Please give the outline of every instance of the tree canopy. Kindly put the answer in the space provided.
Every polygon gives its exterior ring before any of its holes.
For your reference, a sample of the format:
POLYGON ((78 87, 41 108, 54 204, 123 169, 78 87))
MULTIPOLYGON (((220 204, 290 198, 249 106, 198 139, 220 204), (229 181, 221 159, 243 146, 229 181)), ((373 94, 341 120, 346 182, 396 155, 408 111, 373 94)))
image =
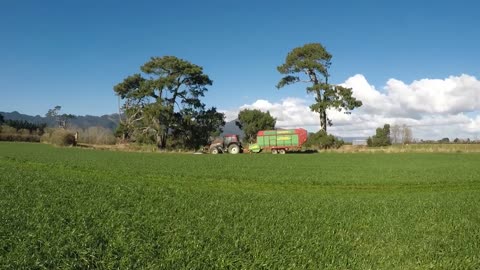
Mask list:
POLYGON ((48 118, 51 118, 55 120, 59 128, 67 128, 68 125, 70 120, 76 118, 76 116, 72 114, 60 114, 61 109, 62 107, 57 105, 53 108, 48 110, 48 112, 44 115, 48 118))
POLYGON ((341 139, 329 134, 322 130, 317 131, 319 132, 314 133, 310 133, 307 140, 304 145, 305 147, 310 148, 322 149, 337 148, 341 147, 344 143, 345 142, 341 139))
POLYGON ((219 130, 224 124, 224 115, 216 111, 214 107, 207 109, 200 99, 208 91, 207 86, 212 85, 212 80, 203 72, 203 68, 187 61, 173 56, 166 56, 162 57, 153 57, 140 68, 143 74, 135 74, 128 77, 114 87, 114 91, 124 102, 122 107, 123 115, 120 128, 125 137, 133 139, 152 138, 157 144, 159 148, 166 148, 168 139, 183 137, 179 140, 186 145, 196 146, 207 141, 209 136, 219 130))
MULTIPOLYGON (((8 120, 0 121, 0 124, 3 124, 9 126, 13 128, 17 131, 22 130, 27 130, 31 133, 37 132, 40 136, 41 135, 43 134, 45 129, 48 125, 45 123, 39 123, 41 124, 36 123, 32 123, 25 120, 16 120, 6 119, 8 120)), ((0 120, 3 120, 2 115, 0 115, 0 120)))
POLYGON ((283 64, 277 67, 278 72, 286 75, 281 79, 277 85, 279 89, 287 85, 302 82, 312 84, 306 88, 307 92, 315 94, 315 103, 310 106, 311 111, 319 113, 320 119, 320 126, 322 130, 327 131, 327 125, 332 126, 332 121, 327 116, 327 109, 336 109, 348 113, 353 109, 361 106, 363 103, 352 96, 352 89, 337 85, 329 84, 328 79, 330 76, 329 71, 332 55, 326 50, 322 44, 318 43, 312 43, 296 48, 289 52, 283 64))
POLYGON ((383 128, 380 128, 380 127, 376 129, 376 134, 373 136, 368 138, 367 143, 368 146, 377 147, 383 146, 387 146, 391 145, 390 130, 390 126, 389 124, 385 124, 383 128))
POLYGON ((250 142, 254 142, 256 138, 256 134, 261 130, 270 130, 275 128, 276 120, 275 118, 271 116, 269 112, 263 112, 259 110, 255 109, 251 110, 249 109, 245 109, 240 111, 238 115, 238 119, 235 124, 244 132, 245 136, 245 141, 250 142))

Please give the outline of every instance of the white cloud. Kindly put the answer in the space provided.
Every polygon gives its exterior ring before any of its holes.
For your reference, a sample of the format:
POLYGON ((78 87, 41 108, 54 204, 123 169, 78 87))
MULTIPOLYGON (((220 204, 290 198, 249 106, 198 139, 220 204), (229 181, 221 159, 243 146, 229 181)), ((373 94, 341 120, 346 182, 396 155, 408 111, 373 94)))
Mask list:
POLYGON ((233 120, 237 119, 238 113, 240 111, 236 110, 217 110, 221 113, 224 113, 225 117, 225 121, 228 122, 232 121, 233 120))
MULTIPOLYGON (((369 136, 373 134, 376 128, 386 123, 395 124, 405 124, 411 126, 415 138, 434 139, 443 137, 480 138, 480 81, 469 75, 454 76, 444 79, 421 79, 408 84, 395 79, 388 80, 382 92, 368 83, 367 79, 359 74, 347 79, 342 85, 352 88, 355 97, 363 102, 363 106, 349 114, 332 110, 327 112, 334 125, 329 128, 329 132, 342 136, 369 136)), ((287 98, 279 102, 271 102, 267 100, 258 100, 254 103, 241 106, 238 110, 226 111, 228 120, 234 120, 240 109, 259 109, 263 111, 269 111, 277 119, 277 127, 305 127, 312 131, 319 130, 319 119, 318 114, 311 112, 308 106, 314 100, 310 98, 287 98)))
POLYGON ((244 105, 240 107, 240 110, 245 109, 259 109, 263 111, 269 111, 277 120, 277 126, 282 127, 308 126, 313 125, 317 125, 319 122, 319 120, 317 121, 318 116, 314 113, 310 111, 306 100, 302 99, 294 98, 286 98, 280 103, 271 103, 266 100, 258 100, 250 105, 244 105))
POLYGON ((457 114, 463 112, 468 112, 480 110, 480 82, 475 77, 467 75, 463 75, 456 77, 452 76, 444 80, 434 79, 424 79, 416 81, 409 85, 406 85, 402 82, 391 78, 387 83, 386 89, 388 92, 388 96, 394 100, 398 100, 400 104, 410 110, 423 113, 457 114))

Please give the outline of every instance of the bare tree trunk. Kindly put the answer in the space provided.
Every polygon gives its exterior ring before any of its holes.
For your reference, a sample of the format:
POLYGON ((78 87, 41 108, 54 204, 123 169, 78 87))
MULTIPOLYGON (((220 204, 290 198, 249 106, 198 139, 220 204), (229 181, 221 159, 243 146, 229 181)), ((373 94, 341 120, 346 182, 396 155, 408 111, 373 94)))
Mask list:
POLYGON ((326 111, 324 110, 320 112, 320 121, 321 129, 327 133, 327 118, 326 111))
MULTIPOLYGON (((326 132, 327 132, 327 120, 326 111, 324 110, 319 112, 320 125, 320 129, 326 132)), ((322 96, 321 91, 317 89, 316 92, 316 100, 317 102, 321 102, 322 100, 322 96)), ((317 83, 318 85, 318 80, 317 83)))
POLYGON ((160 149, 164 149, 166 148, 167 134, 165 133, 160 133, 162 134, 157 134, 156 139, 157 137, 157 147, 160 149))

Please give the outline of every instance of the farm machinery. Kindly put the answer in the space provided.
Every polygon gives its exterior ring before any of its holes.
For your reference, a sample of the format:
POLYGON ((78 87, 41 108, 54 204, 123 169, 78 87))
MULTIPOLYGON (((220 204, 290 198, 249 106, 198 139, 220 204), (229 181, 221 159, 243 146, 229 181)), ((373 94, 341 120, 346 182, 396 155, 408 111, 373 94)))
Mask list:
POLYGON ((308 133, 305 129, 299 128, 297 129, 273 130, 259 131, 257 134, 257 143, 249 145, 249 151, 254 153, 258 153, 262 151, 271 151, 272 154, 284 154, 288 151, 293 150, 300 150, 302 146, 307 140, 308 136, 308 133))
MULTIPOLYGON (((257 142, 249 145, 248 149, 245 149, 246 152, 257 153, 264 151, 269 151, 273 154, 284 154, 288 151, 295 150, 300 150, 303 144, 307 141, 308 133, 305 129, 299 128, 298 129, 270 130, 259 131, 257 134, 257 142)), ((213 154, 226 153, 237 154, 243 152, 243 148, 239 140, 238 135, 229 134, 215 140, 212 143, 208 148, 208 152, 213 154)))
POLYGON ((211 144, 208 149, 208 151, 212 154, 219 154, 224 153, 237 154, 242 152, 243 148, 238 136, 239 135, 230 134, 228 134, 220 138, 215 139, 211 144))

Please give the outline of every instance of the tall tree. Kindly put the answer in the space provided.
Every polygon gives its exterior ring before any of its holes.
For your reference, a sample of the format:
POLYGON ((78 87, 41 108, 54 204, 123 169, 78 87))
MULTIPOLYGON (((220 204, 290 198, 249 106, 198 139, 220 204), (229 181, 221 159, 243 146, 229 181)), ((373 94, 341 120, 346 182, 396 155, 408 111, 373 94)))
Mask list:
POLYGON ((385 124, 383 128, 380 128, 380 127, 376 129, 376 134, 373 136, 368 138, 367 142, 368 146, 378 147, 383 146, 388 146, 392 144, 391 142, 390 131, 390 126, 389 124, 385 124))
POLYGON ((408 144, 413 142, 413 138, 412 131, 411 127, 408 126, 404 124, 402 127, 402 143, 404 144, 408 144))
POLYGON ((53 108, 48 110, 48 111, 45 116, 48 118, 50 118, 54 119, 57 124, 59 128, 63 128, 63 129, 67 128, 70 120, 76 118, 76 116, 72 114, 60 114, 61 106, 58 106, 58 105, 53 108))
POLYGON ((159 148, 165 148, 167 144, 167 138, 181 129, 187 119, 193 115, 205 112, 205 106, 200 99, 207 90, 207 86, 212 84, 212 80, 203 72, 203 68, 187 61, 173 56, 166 56, 162 57, 153 57, 141 67, 141 71, 149 78, 144 78, 140 73, 128 77, 114 87, 115 93, 124 101, 123 108, 122 131, 127 134, 146 135, 154 137, 159 148))
POLYGON ((209 109, 193 111, 194 110, 183 111, 176 116, 182 118, 178 121, 182 124, 177 127, 173 134, 176 138, 175 142, 180 143, 184 147, 190 149, 197 149, 201 146, 206 146, 211 138, 219 136, 222 132, 222 128, 225 124, 225 117, 223 113, 217 112, 216 108, 214 107, 209 109))
POLYGON ((276 119, 271 116, 269 112, 263 112, 259 110, 255 109, 251 110, 249 109, 245 109, 240 111, 238 115, 238 119, 235 124, 244 132, 245 136, 245 140, 250 143, 255 141, 258 131, 263 130, 275 129, 276 119))
POLYGON ((330 76, 329 71, 332 55, 326 50, 322 44, 318 43, 312 43, 296 48, 289 52, 284 63, 276 68, 282 74, 286 74, 277 85, 279 89, 285 86, 299 82, 305 82, 312 85, 306 88, 307 92, 315 94, 315 103, 310 106, 311 111, 319 113, 320 119, 320 126, 322 130, 327 131, 327 125, 332 126, 332 121, 327 116, 327 109, 335 109, 349 113, 353 109, 361 106, 362 102, 356 99, 352 95, 352 89, 337 85, 329 84, 328 80, 330 76))
POLYGON ((4 117, 1 113, 0 115, 0 124, 1 126, 4 122, 4 117))

